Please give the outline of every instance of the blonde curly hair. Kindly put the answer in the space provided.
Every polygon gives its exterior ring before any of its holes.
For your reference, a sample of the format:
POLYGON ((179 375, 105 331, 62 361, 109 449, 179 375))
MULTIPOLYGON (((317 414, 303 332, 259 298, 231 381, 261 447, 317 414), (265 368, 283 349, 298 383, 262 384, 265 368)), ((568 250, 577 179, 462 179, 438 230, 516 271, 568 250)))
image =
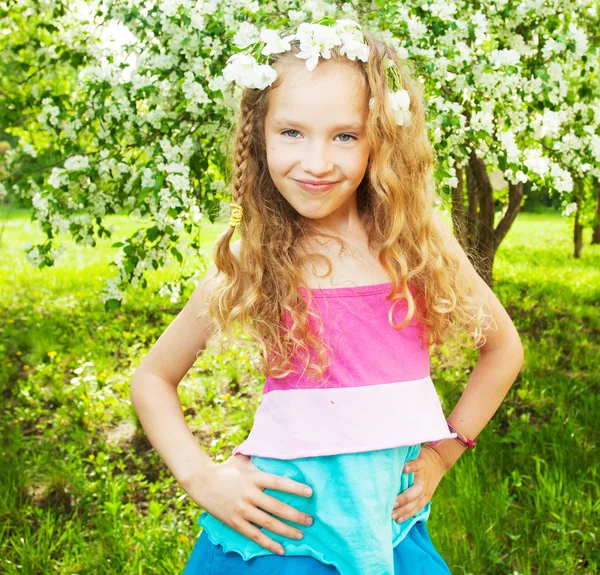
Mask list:
MULTIPOLYGON (((369 98, 374 97, 376 104, 368 113, 367 132, 371 152, 365 176, 357 190, 358 211, 368 238, 369 249, 377 249, 379 261, 391 280, 389 322, 394 329, 402 329, 414 318, 424 329, 420 330, 423 346, 468 336, 465 344, 477 347, 484 344, 489 315, 485 311, 486 304, 474 291, 472 283, 459 272, 460 261, 436 226, 434 211, 433 171, 434 153, 426 132, 422 86, 393 48, 364 30, 364 37, 369 46, 368 62, 352 61, 332 48, 331 62, 354 67, 359 73, 369 98), (385 56, 398 66, 410 97, 413 120, 410 126, 397 126, 387 98, 385 56), (394 325, 392 320, 394 303, 406 298, 408 313, 400 325, 394 325)), ((232 199, 243 206, 244 213, 239 227, 241 242, 239 257, 233 255, 230 242, 236 228, 230 227, 220 235, 213 248, 214 262, 223 279, 208 295, 206 312, 213 319, 209 336, 243 344, 243 338, 233 329, 236 323, 251 340, 262 347, 262 370, 268 376, 279 378, 289 375, 300 362, 307 376, 316 380, 322 378, 330 364, 330 349, 322 338, 322 322, 310 304, 312 294, 300 271, 310 259, 324 259, 331 273, 331 262, 325 255, 307 252, 303 247, 310 238, 317 236, 334 237, 314 230, 306 220, 292 208, 276 188, 269 174, 265 144, 265 117, 268 109, 270 92, 283 82, 287 71, 298 63, 296 45, 292 50, 272 55, 269 63, 279 72, 276 81, 264 90, 244 88, 233 157, 232 199), (308 302, 300 292, 302 286, 309 295, 308 302)))

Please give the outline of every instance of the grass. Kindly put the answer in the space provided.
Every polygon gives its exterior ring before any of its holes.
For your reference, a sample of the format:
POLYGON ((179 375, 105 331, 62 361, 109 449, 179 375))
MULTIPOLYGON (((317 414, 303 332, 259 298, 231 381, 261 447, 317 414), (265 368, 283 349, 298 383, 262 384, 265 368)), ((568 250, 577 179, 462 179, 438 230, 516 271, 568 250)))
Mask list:
MULTIPOLYGON (((52 269, 37 270, 24 260, 23 245, 43 237, 27 210, 0 211, 0 390, 2 394, 0 481, 0 572, 8 574, 170 574, 182 572, 198 533, 197 520, 202 510, 180 488, 146 439, 129 401, 128 381, 140 360, 181 307, 151 293, 161 280, 175 278, 175 268, 151 273, 149 290, 130 293, 121 310, 105 313, 99 293, 115 252, 109 245, 135 228, 135 222, 119 216, 108 218, 116 233, 93 249, 65 241, 67 251, 52 269)), ((598 441, 600 410, 600 246, 588 246, 592 230, 585 230, 583 258, 572 259, 572 223, 551 212, 521 213, 495 258, 495 292, 518 328, 526 351, 526 363, 501 407, 479 437, 477 450, 465 453, 443 480, 434 496, 428 526, 432 539, 455 575, 594 574, 600 569, 598 534, 600 503, 598 441)), ((263 378, 253 370, 253 358, 244 350, 234 348, 222 355, 204 352, 179 387, 185 417, 207 453, 220 462, 245 438, 260 398, 263 378)), ((432 349, 432 374, 447 415, 460 396, 477 356, 448 345, 432 349)), ((204 241, 206 258, 222 225, 206 226, 204 241)), ((185 265, 204 267, 199 259, 185 265)))

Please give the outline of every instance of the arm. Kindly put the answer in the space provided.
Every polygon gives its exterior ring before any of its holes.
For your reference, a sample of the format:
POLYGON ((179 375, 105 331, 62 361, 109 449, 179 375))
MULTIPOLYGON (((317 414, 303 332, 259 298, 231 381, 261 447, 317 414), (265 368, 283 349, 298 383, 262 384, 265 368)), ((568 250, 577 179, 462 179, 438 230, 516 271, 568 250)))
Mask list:
MULTIPOLYGON (((473 282, 477 289, 486 299, 498 329, 485 331, 486 343, 480 350, 480 356, 460 399, 447 419, 464 435, 471 439, 477 437, 491 419, 501 404, 515 380, 524 363, 524 352, 517 330, 504 308, 488 285, 479 276, 462 248, 439 214, 434 211, 434 219, 442 235, 453 248, 461 261, 461 269, 473 282)), ((435 447, 448 471, 467 449, 454 440, 447 440, 435 447)))
MULTIPOLYGON (((206 297, 214 283, 219 280, 214 262, 199 283, 186 305, 159 338, 134 372, 130 386, 130 394, 132 403, 151 444, 184 489, 193 476, 203 477, 213 462, 200 446, 185 420, 177 391, 179 383, 195 362, 198 355, 206 348, 207 318, 202 321, 196 316, 206 308, 206 297)), ((239 249, 239 240, 231 245, 235 255, 239 249)))
MULTIPOLYGON (((484 297, 498 329, 485 330, 486 342, 480 349, 480 356, 461 397, 454 409, 447 418, 457 430, 471 439, 477 437, 493 416, 504 399, 523 365, 523 348, 517 332, 509 316, 490 288, 479 276, 462 248, 438 213, 434 211, 434 221, 446 245, 451 246, 461 263, 460 272, 473 283, 476 291, 484 297)), ((467 448, 451 438, 435 446, 430 443, 424 443, 417 459, 408 462, 404 467, 406 473, 415 472, 413 484, 396 497, 396 506, 392 512, 392 518, 399 522, 405 521, 428 503, 444 475, 456 462, 467 448)))
MULTIPOLYGON (((191 499, 215 518, 272 553, 285 553, 285 549, 262 531, 261 527, 285 537, 297 539, 296 534, 303 532, 277 517, 302 525, 312 525, 312 517, 266 493, 266 489, 289 492, 302 497, 312 497, 312 491, 306 492, 309 486, 291 479, 261 471, 254 466, 250 456, 237 455, 220 464, 212 461, 199 445, 186 423, 177 393, 177 387, 200 353, 206 348, 207 325, 196 317, 206 307, 207 295, 220 281, 214 262, 196 288, 189 301, 157 341, 134 373, 130 387, 132 402, 150 442, 191 499)), ((239 259, 240 241, 231 244, 232 253, 239 259)))

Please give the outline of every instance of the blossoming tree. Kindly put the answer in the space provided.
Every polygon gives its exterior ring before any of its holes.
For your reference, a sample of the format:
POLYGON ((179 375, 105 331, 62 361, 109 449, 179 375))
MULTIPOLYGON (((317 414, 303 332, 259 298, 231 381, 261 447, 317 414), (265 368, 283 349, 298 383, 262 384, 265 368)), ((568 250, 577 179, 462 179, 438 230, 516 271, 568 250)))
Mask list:
MULTIPOLYGON (((119 306, 129 285, 146 287, 146 271, 189 257, 197 258, 201 248, 198 234, 204 220, 214 221, 228 203, 228 143, 238 110, 236 92, 229 90, 224 73, 229 57, 267 34, 273 42, 302 22, 328 17, 355 19, 392 44, 413 66, 425 87, 431 137, 437 151, 436 182, 451 199, 457 236, 486 259, 479 273, 491 284, 494 254, 520 211, 524 182, 547 186, 562 198, 566 213, 592 214, 592 190, 600 178, 597 2, 590 0, 455 1, 347 2, 280 0, 260 3, 235 0, 97 0, 97 4, 51 0, 33 17, 31 0, 16 0, 8 10, 14 29, 26 26, 27 18, 37 18, 38 26, 31 30, 37 48, 26 50, 11 33, 0 36, 5 75, 15 57, 24 63, 3 80, 3 94, 14 94, 13 113, 0 119, 13 144, 4 157, 4 174, 0 172, 0 192, 15 194, 30 202, 47 240, 26 250, 31 263, 40 267, 52 265, 61 248, 55 243, 65 232, 84 244, 95 245, 96 238, 112 235, 104 223, 106 215, 124 211, 143 222, 134 234, 117 242, 116 274, 108 280, 102 294, 107 308, 119 306), (116 25, 128 29, 128 38, 112 51, 103 40, 116 25), (507 192, 494 192, 487 174, 500 168, 508 182, 507 192), (59 70, 60 74, 40 82, 46 69, 59 70)), ((162 286, 161 292, 176 302, 186 284, 197 277, 182 274, 179 281, 162 286)), ((405 121, 405 103, 399 95, 395 112, 405 121)))

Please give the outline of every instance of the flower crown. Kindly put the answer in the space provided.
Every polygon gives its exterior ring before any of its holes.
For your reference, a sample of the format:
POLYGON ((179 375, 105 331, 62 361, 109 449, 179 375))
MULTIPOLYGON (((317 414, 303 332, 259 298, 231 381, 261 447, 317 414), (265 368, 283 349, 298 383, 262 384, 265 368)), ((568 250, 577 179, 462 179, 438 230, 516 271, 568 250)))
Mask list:
MULTIPOLYGON (((341 46, 340 53, 353 61, 357 59, 367 63, 369 52, 369 47, 364 38, 361 27, 358 23, 347 19, 336 20, 324 17, 315 24, 301 23, 295 34, 281 37, 279 31, 263 28, 260 33, 260 40, 250 45, 243 50, 230 56, 223 71, 223 78, 226 83, 234 82, 243 87, 262 90, 271 85, 277 77, 277 71, 266 63, 267 56, 291 50, 291 42, 299 43, 300 51, 296 57, 306 60, 306 67, 311 72, 317 67, 319 56, 328 60, 331 56, 331 49, 336 46, 341 46)), ((409 94, 402 86, 400 71, 393 61, 385 55, 384 60, 388 85, 388 97, 397 124, 409 126, 412 122, 412 115, 409 110, 410 100, 409 94)), ((370 110, 375 104, 375 98, 370 98, 369 105, 370 110)))

